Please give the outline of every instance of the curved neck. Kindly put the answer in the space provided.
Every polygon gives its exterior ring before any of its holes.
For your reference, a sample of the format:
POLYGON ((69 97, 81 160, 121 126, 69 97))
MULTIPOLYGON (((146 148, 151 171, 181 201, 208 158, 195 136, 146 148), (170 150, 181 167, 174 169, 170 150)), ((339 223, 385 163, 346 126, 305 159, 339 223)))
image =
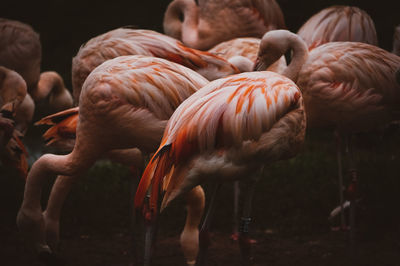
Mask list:
POLYGON ((194 0, 174 0, 168 7, 165 14, 163 24, 165 33, 175 38, 183 41, 186 45, 190 46, 198 42, 198 8, 194 0), (181 17, 183 17, 183 22, 181 21, 181 17))
POLYGON ((306 43, 298 35, 286 30, 278 30, 274 31, 271 31, 265 34, 260 44, 260 50, 255 69, 258 70, 264 70, 264 68, 260 69, 260 65, 267 68, 278 60, 280 57, 285 55, 288 51, 292 51, 292 59, 289 65, 279 73, 287 77, 296 82, 298 77, 299 72, 306 61, 308 57, 308 49, 306 43))
POLYGON ((194 188, 186 194, 187 211, 187 215, 186 220, 185 229, 197 229, 200 223, 202 218, 205 205, 205 195, 203 190, 201 186, 197 186, 194 188))
POLYGON ((36 102, 44 99, 51 93, 54 95, 58 95, 64 91, 64 83, 60 75, 55 72, 51 71, 47 72, 43 72, 40 76, 40 79, 37 85, 37 89, 32 94, 32 96, 36 102))
POLYGON ((300 71, 300 70, 306 61, 308 57, 308 51, 307 47, 305 43, 298 35, 294 34, 289 36, 288 39, 288 46, 286 51, 292 51, 292 59, 289 65, 283 70, 282 75, 283 75, 289 78, 295 82, 297 81, 298 75, 300 71))

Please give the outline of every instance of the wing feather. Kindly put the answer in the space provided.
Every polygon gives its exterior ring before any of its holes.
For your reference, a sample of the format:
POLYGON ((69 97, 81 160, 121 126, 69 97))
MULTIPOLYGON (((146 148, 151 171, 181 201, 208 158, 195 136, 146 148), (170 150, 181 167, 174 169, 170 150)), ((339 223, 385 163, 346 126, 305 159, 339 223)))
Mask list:
POLYGON ((211 82, 186 100, 179 106, 168 122, 161 145, 146 169, 139 186, 140 194, 136 193, 135 204, 137 208, 142 206, 145 194, 150 185, 152 185, 152 194, 156 195, 161 185, 160 181, 166 176, 168 185, 161 186, 167 194, 183 180, 183 170, 179 168, 180 163, 188 161, 199 153, 210 153, 241 146, 244 141, 251 140, 258 140, 263 133, 267 131, 290 110, 299 99, 300 91, 292 81, 278 74, 270 72, 252 72, 237 75, 211 82))

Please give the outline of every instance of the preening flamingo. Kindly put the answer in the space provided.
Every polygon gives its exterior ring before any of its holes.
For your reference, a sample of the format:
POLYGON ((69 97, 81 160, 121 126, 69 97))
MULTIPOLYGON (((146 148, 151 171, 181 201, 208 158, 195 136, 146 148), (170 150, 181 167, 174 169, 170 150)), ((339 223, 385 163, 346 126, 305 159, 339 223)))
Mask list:
POLYGON ((72 64, 72 79, 74 100, 78 104, 81 88, 86 78, 93 69, 105 61, 123 55, 142 55, 158 57, 166 59, 170 61, 178 63, 194 70, 210 80, 215 79, 240 72, 237 68, 222 58, 207 52, 200 51, 186 47, 179 41, 163 34, 149 30, 143 30, 127 28, 119 28, 93 38, 81 47, 77 54, 73 59, 72 64))
POLYGON ((393 48, 392 53, 396 54, 396 55, 400 56, 400 25, 399 25, 395 28, 393 36, 393 48))
POLYGON ((349 6, 332 6, 322 10, 310 18, 298 31, 298 35, 302 37, 310 50, 323 44, 329 42, 347 41, 362 42, 378 46, 378 41, 374 23, 371 17, 363 10, 357 7, 349 6))
MULTIPOLYGON (((309 52, 305 43, 299 36, 288 31, 280 30, 266 33, 261 41, 258 61, 256 69, 263 70, 289 50, 293 50, 293 59, 283 74, 295 81, 302 91, 306 109, 308 127, 323 127, 334 128, 340 136, 347 136, 357 132, 366 131, 400 118, 400 86, 396 81, 396 72, 400 64, 400 57, 386 51, 376 46, 357 42, 331 42, 317 47, 309 52)), ((353 160, 351 159, 353 178, 350 188, 352 194, 350 198, 352 207, 350 223, 352 239, 354 243, 354 210, 355 190, 357 178, 353 160)), ((342 171, 339 167, 340 176, 342 171)))
POLYGON ((23 103, 27 93, 26 81, 16 72, 0 65, 0 158, 3 164, 14 168, 18 171, 19 175, 25 178, 27 174, 28 167, 26 158, 27 154, 24 146, 20 139, 22 135, 15 125, 15 119, 17 111, 23 103))
MULTIPOLYGON (((261 39, 248 37, 244 37, 242 38, 237 38, 227 41, 218 44, 209 50, 208 51, 221 57, 225 59, 235 65, 242 72, 249 72, 253 70, 255 61, 256 61, 260 43, 261 39)), ((276 62, 267 69, 268 71, 277 72, 281 72, 286 66, 286 61, 284 56, 282 56, 281 59, 276 62)))
POLYGON ((284 16, 276 0, 202 0, 198 1, 192 0, 173 0, 168 6, 164 16, 163 28, 166 34, 180 40, 186 45, 190 47, 202 50, 207 50, 221 42, 240 37, 260 37, 269 30, 285 28, 284 16))
MULTIPOLYGON (((212 53, 222 57, 232 63, 239 68, 240 72, 248 72, 253 71, 254 67, 257 57, 261 40, 262 39, 257 38, 247 37, 237 38, 227 41, 218 44, 208 51, 212 53)), ((231 238, 235 240, 238 238, 238 231, 239 223, 238 225, 239 205, 239 196, 240 192, 239 186, 239 182, 235 180, 234 185, 234 195, 233 199, 234 205, 234 220, 233 233, 231 238)), ((270 66, 266 70, 278 73, 282 72, 285 67, 287 66, 285 57, 283 55, 279 60, 270 66)))
MULTIPOLYGON (((17 225, 26 238, 34 244, 38 251, 50 252, 49 244, 53 249, 58 236, 58 224, 62 204, 74 180, 97 160, 102 157, 109 157, 111 153, 121 156, 120 149, 131 149, 130 160, 132 165, 140 165, 142 158, 141 154, 153 152, 159 143, 167 121, 175 109, 181 102, 208 82, 205 78, 193 71, 183 66, 160 58, 141 56, 121 56, 105 62, 92 71, 84 83, 80 98, 79 109, 79 118, 76 130, 76 143, 71 153, 66 155, 45 154, 34 163, 29 173, 25 187, 24 199, 17 217, 17 225), (46 211, 42 215, 42 209, 40 203, 42 187, 46 179, 55 175, 59 175, 53 187, 46 211)), ((189 204, 202 204, 204 198, 197 188, 190 197, 189 204)))
MULTIPOLYGON (((306 122, 302 96, 297 86, 289 79, 283 76, 272 72, 250 72, 239 74, 213 81, 191 96, 180 105, 169 120, 160 146, 145 170, 136 193, 135 200, 135 208, 144 208, 152 213, 152 219, 156 218, 159 207, 157 203, 160 197, 162 201, 161 210, 168 206, 172 200, 190 190, 194 187, 205 182, 213 182, 220 183, 239 179, 250 185, 245 197, 245 202, 239 240, 241 247, 244 264, 249 263, 250 257, 248 244, 248 231, 250 210, 255 178, 263 165, 295 156, 299 150, 304 140, 306 122), (151 185, 151 193, 149 203, 144 202, 145 196, 151 185)), ((199 264, 205 262, 199 257, 199 264)))

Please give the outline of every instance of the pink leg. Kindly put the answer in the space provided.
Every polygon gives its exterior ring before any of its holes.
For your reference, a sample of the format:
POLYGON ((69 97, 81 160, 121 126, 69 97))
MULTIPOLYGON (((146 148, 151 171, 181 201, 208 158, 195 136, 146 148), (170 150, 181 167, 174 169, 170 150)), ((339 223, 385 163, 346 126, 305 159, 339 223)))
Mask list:
POLYGON ((215 210, 216 198, 217 194, 220 189, 221 185, 220 183, 219 183, 215 185, 213 193, 210 202, 208 210, 199 234, 199 251, 196 262, 196 265, 199 266, 205 265, 206 258, 207 254, 207 250, 210 244, 210 237, 209 230, 212 218, 215 210))
POLYGON ((77 179, 77 176, 58 176, 52 188, 51 192, 46 209, 43 213, 44 218, 45 222, 46 240, 47 244, 51 247, 52 250, 57 250, 57 246, 59 241, 59 225, 61 212, 63 204, 73 185, 77 179))

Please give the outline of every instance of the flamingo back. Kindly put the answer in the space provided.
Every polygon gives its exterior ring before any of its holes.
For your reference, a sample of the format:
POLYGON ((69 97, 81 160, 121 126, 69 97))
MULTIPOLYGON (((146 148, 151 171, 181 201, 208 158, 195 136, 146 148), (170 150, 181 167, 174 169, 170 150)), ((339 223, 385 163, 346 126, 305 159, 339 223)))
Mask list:
MULTIPOLYGON (((191 160, 200 154, 207 156, 213 154, 222 155, 227 152, 240 153, 243 147, 251 143, 257 146, 262 146, 260 142, 280 120, 293 110, 299 110, 303 108, 301 94, 297 86, 289 79, 275 73, 266 71, 245 73, 214 81, 210 83, 197 92, 180 105, 170 119, 164 132, 160 147, 151 160, 142 177, 135 199, 135 206, 138 208, 142 206, 144 197, 149 186, 152 185, 151 208, 155 208, 160 186, 167 196, 183 180, 185 171, 183 165, 187 165, 191 160)), ((266 152, 256 160, 261 161, 267 157, 266 152)), ((304 114, 296 123, 304 123, 304 114)), ((273 145, 267 145, 266 150, 273 150, 273 145)), ((288 132, 281 132, 280 137, 288 132)), ((252 151, 257 150, 253 147, 252 151)))
POLYGON ((199 72, 209 79, 214 79, 236 73, 239 71, 224 59, 209 53, 200 51, 186 47, 180 42, 168 36, 149 30, 142 30, 127 28, 119 28, 96 37, 90 40, 80 48, 77 54, 73 59, 72 68, 72 78, 74 97, 75 101, 78 102, 82 85, 86 78, 93 69, 105 61, 119 56, 130 55, 143 55, 163 58, 185 66, 199 72))
POLYGON ((374 45, 378 45, 377 35, 374 23, 370 16, 364 11, 356 7, 346 6, 333 6, 322 10, 313 16, 299 29, 298 34, 303 38, 310 50, 323 44, 329 42, 348 41, 368 43, 374 45))
POLYGON ((160 58, 136 55, 137 56, 121 56, 105 62, 96 68, 88 77, 83 85, 81 99, 86 98, 85 104, 80 105, 80 111, 92 108, 102 113, 112 112, 113 108, 121 105, 127 104, 148 110, 160 119, 167 120, 182 101, 208 83, 206 79, 197 73, 181 65, 160 58), (116 106, 109 104, 113 100, 116 106))
POLYGON ((41 45, 38 32, 37 34, 32 28, 32 27, 22 22, 0 18, 0 65, 4 66, 17 72, 23 77, 27 84, 28 90, 31 90, 35 86, 39 79, 41 58, 41 45))
POLYGON ((400 87, 396 80, 395 73, 400 63, 400 57, 390 53, 378 47, 368 44, 352 42, 336 42, 325 44, 316 48, 310 52, 308 62, 302 67, 297 84, 302 90, 306 105, 308 119, 310 126, 335 126, 346 130, 359 131, 368 129, 399 116, 400 96, 400 87))

